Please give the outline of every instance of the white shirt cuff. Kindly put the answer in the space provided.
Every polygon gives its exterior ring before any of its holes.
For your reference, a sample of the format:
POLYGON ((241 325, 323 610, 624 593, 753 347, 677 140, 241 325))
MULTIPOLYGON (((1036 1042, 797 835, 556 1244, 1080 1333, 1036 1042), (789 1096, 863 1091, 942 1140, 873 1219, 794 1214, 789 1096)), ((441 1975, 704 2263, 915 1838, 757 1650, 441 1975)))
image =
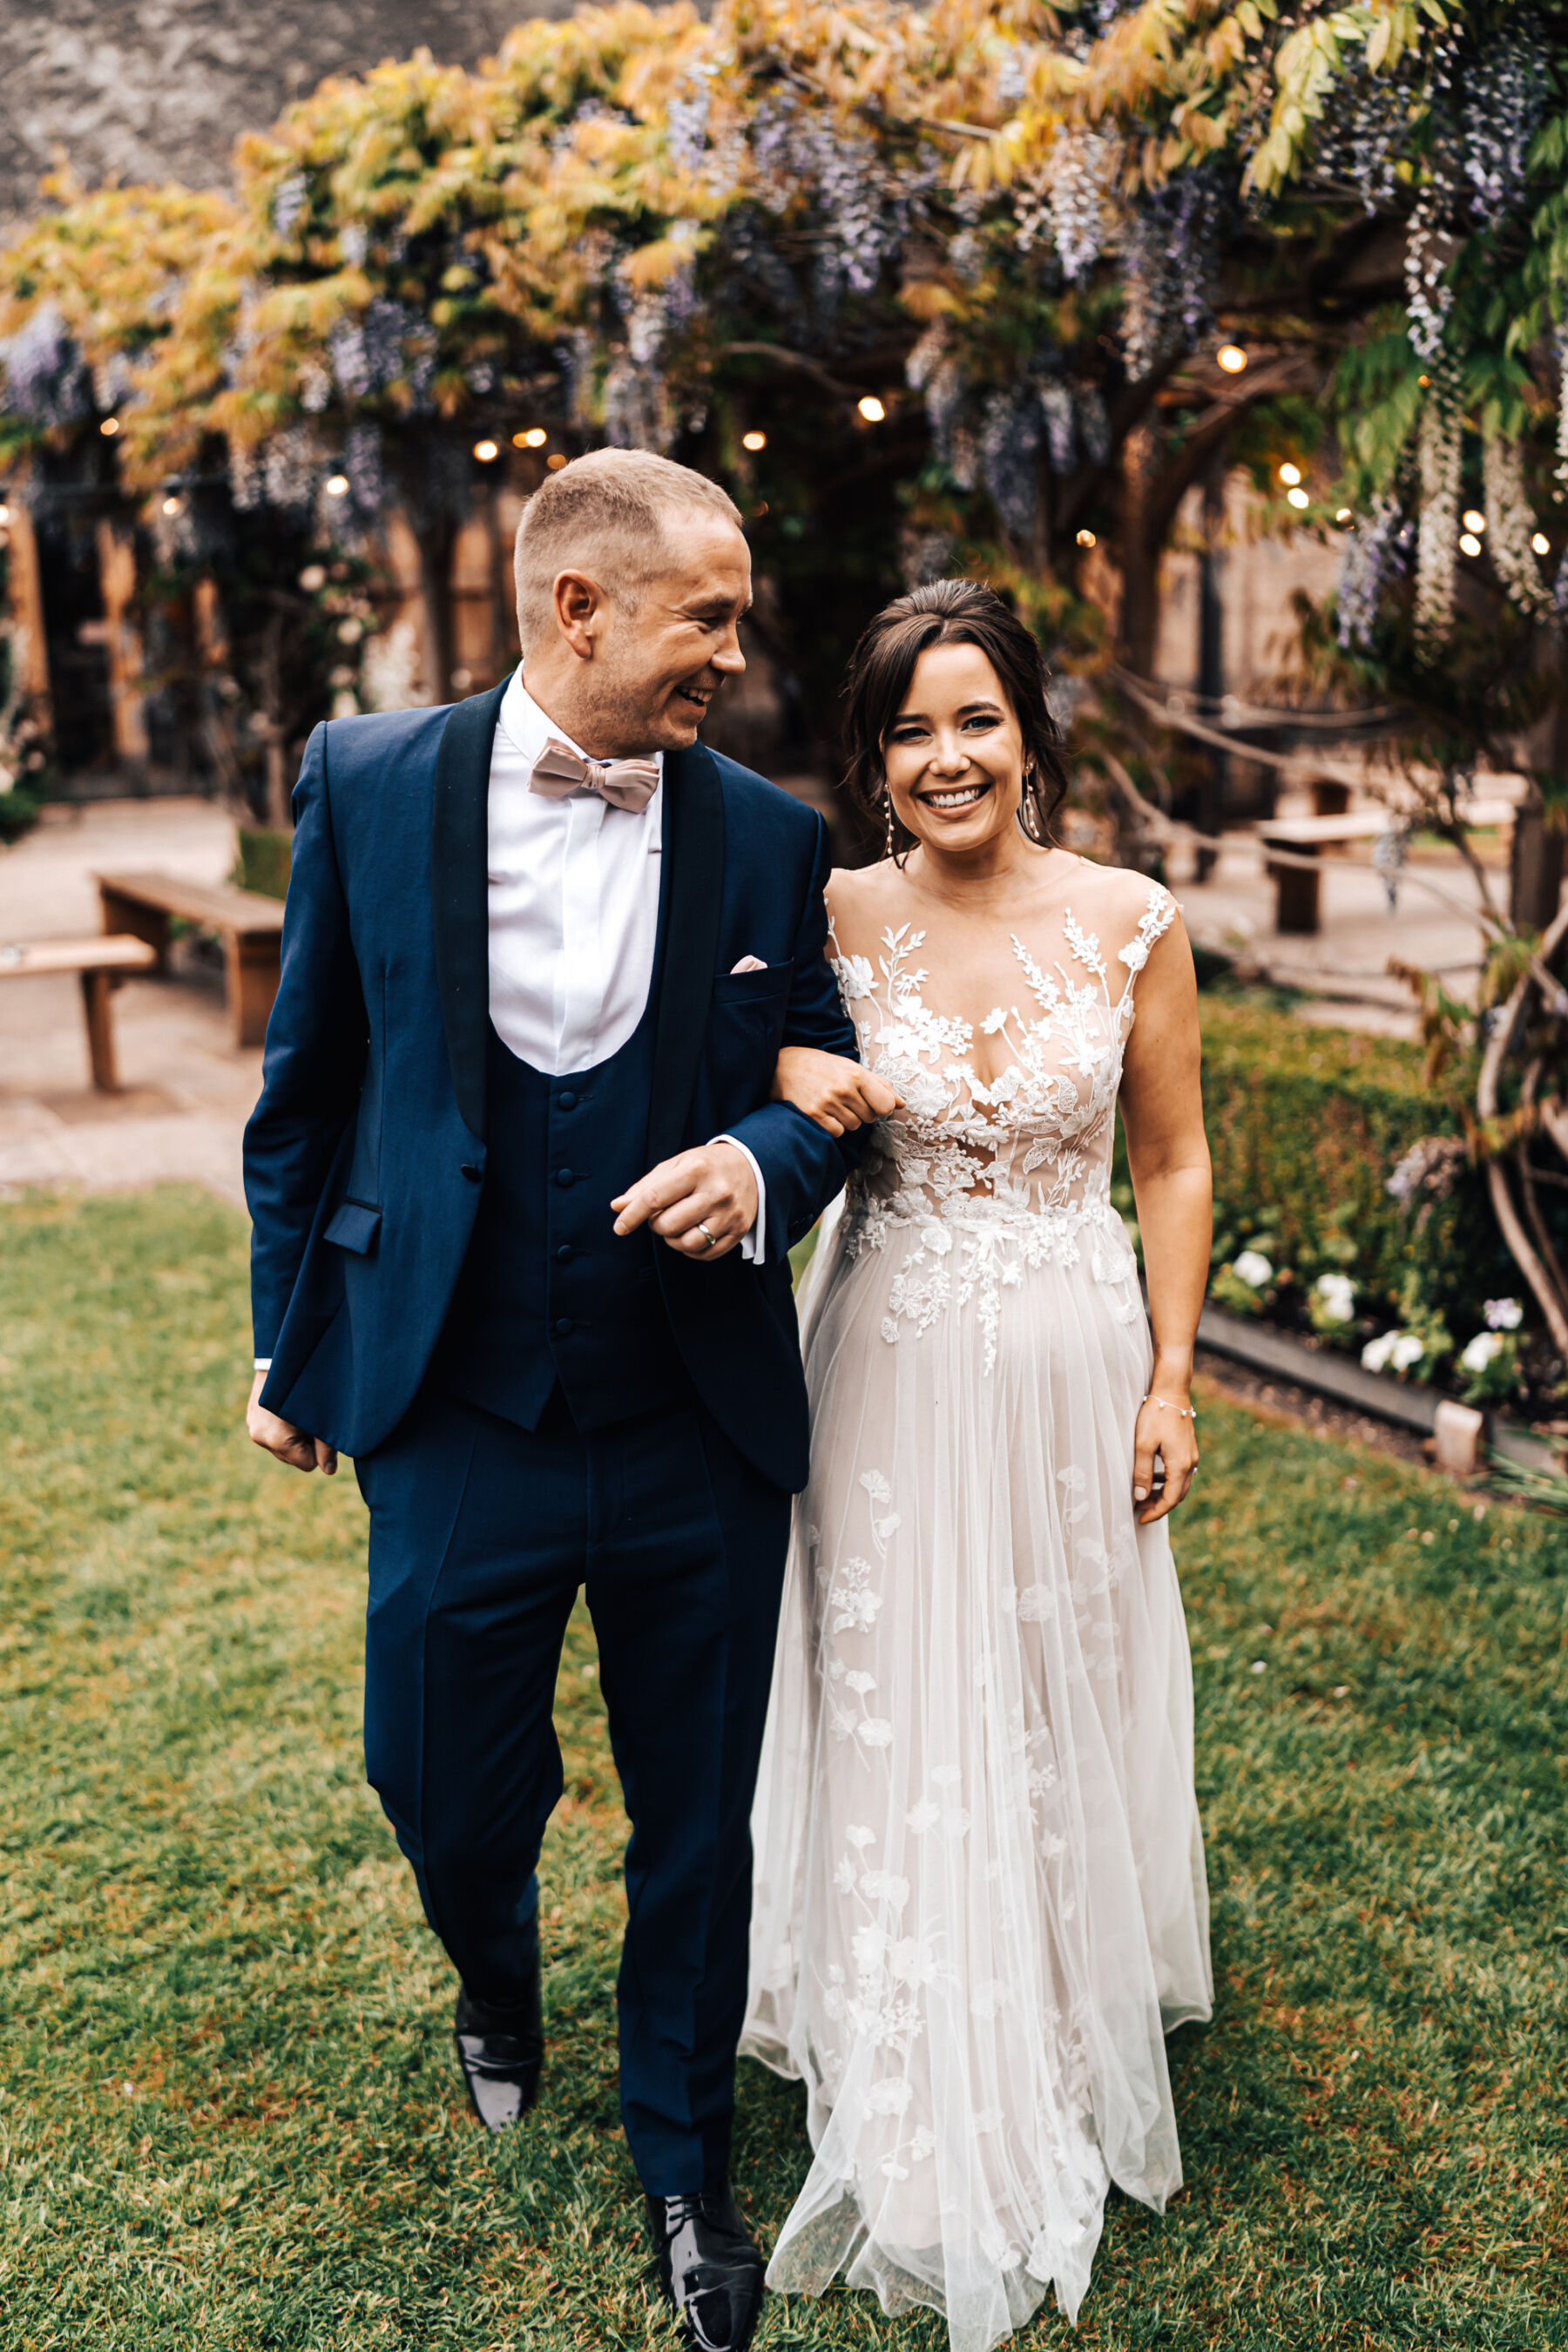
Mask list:
POLYGON ((262 1359, 257 1356, 254 1360, 254 1370, 264 1372, 271 1370, 272 1358, 262 1359))
POLYGON ((741 1244, 742 1255, 746 1262, 760 1265, 765 1262, 766 1209, 765 1181, 762 1170, 751 1150, 735 1136, 726 1133, 710 1139, 710 1143, 728 1143, 742 1153, 752 1171, 756 1186, 758 1205, 756 1220, 749 1233, 742 1236, 741 1244))

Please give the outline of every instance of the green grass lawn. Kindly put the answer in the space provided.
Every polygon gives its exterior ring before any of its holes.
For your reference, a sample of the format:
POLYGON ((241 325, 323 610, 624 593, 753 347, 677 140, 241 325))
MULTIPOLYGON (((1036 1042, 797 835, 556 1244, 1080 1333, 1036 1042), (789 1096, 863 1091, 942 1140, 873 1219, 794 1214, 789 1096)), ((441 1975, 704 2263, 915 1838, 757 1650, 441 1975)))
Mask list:
MULTIPOLYGON (((5 2352, 359 2352, 359 2347, 649 2347, 673 2339, 644 2279, 638 2197, 617 2126, 612 2024, 621 1824, 586 1625, 574 1626, 558 1695, 569 1789, 544 1854, 549 2073, 530 2126, 496 2143, 469 2120, 448 2053, 451 1980, 362 1771, 359 1739, 363 1517, 353 1481, 289 1476, 247 1445, 239 1419, 248 1379, 242 1221, 202 1194, 168 1191, 80 1202, 28 1201, 0 1208, 0 2343, 5 2352)), ((1216 2018, 1172 2045, 1188 2187, 1162 2221, 1116 2198, 1077 2342, 1084 2347, 1562 2347, 1568 2338, 1563 1827, 1568 1759, 1565 1531, 1371 1456, 1210 1403, 1201 1489, 1177 1535, 1198 1677, 1199 1770, 1214 1892, 1216 2018)), ((763 2238, 776 2231, 806 2164, 799 2095, 744 2067, 736 2174, 763 2238)), ((887 2322, 871 2298, 770 2301, 760 2345, 945 2347, 934 2318, 887 2322)), ((1048 2305, 1022 2342, 1073 2341, 1048 2305)))

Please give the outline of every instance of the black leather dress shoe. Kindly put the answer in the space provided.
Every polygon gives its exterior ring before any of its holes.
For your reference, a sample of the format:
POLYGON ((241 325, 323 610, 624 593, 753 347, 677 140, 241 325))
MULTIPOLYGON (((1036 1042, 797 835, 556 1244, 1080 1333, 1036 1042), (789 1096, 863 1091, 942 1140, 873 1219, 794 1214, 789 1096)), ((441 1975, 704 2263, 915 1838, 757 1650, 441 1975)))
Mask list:
POLYGON ((475 2111, 489 2131, 499 2132, 519 2124, 534 2102, 542 2063, 543 2042, 540 1973, 536 1967, 522 2002, 507 2010, 491 2009, 472 2000, 464 1988, 458 1990, 453 2032, 458 2059, 475 2111))
POLYGON ((718 2188, 693 2195, 647 2198, 648 2219, 660 2283, 682 2322, 688 2341, 700 2352, 745 2352, 756 2326, 763 2294, 763 2263, 738 2210, 727 2179, 718 2188))

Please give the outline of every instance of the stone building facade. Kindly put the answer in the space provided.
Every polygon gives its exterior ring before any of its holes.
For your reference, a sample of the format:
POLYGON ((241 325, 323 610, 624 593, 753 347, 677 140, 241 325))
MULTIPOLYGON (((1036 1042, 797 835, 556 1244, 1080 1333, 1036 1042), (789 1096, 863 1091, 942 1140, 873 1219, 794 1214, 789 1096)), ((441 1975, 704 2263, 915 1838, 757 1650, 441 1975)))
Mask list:
POLYGON ((201 187, 224 185, 236 137, 269 124, 285 106, 331 74, 362 72, 387 57, 406 57, 422 45, 441 60, 474 65, 521 18, 571 14, 566 0, 4 0, 0 9, 0 236, 36 205, 38 181, 61 154, 83 183, 160 181, 173 177, 201 187))

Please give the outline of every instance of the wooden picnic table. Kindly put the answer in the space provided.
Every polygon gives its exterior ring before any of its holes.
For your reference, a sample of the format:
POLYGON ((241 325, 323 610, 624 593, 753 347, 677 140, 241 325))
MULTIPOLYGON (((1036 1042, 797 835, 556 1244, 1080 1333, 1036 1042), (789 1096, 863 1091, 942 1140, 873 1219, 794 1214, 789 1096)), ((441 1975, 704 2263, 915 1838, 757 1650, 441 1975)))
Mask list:
POLYGON ((102 1091, 114 1093, 119 1087, 110 998, 112 992, 134 972, 153 971, 156 963, 155 950, 142 939, 127 935, 100 936, 83 940, 48 940, 0 947, 0 980, 74 971, 79 975, 93 1085, 102 1091))
MULTIPOLYGON (((1277 849, 1305 856, 1322 855, 1384 834, 1390 822, 1384 811, 1363 811, 1267 821, 1259 829, 1265 850, 1277 849)), ((1276 929, 1282 934, 1312 935, 1320 931, 1321 878, 1319 869, 1268 859, 1267 869, 1277 888, 1276 929)))
POLYGON ((226 884, 203 884, 161 869, 97 874, 105 933, 131 933, 152 946, 160 972, 167 972, 172 921, 177 918, 220 935, 225 951, 226 997, 236 1047, 261 1045, 279 983, 284 907, 280 901, 226 884))

